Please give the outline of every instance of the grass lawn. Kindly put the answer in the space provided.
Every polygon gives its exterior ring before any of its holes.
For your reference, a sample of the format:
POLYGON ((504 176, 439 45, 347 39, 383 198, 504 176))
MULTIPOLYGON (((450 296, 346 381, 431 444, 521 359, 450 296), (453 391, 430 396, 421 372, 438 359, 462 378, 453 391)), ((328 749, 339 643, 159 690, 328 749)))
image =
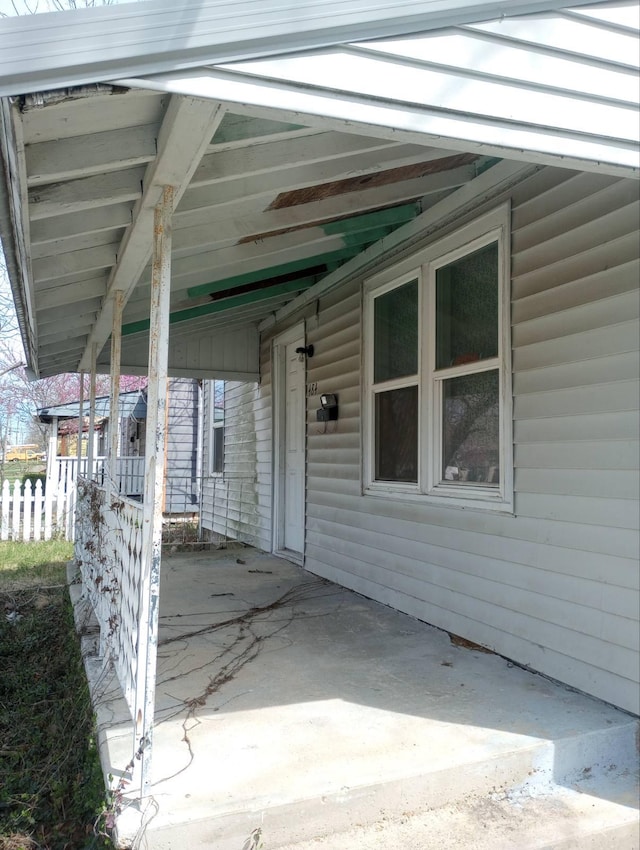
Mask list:
POLYGON ((94 832, 94 824, 104 806, 104 789, 94 737, 94 721, 67 589, 65 564, 72 556, 72 544, 58 540, 42 542, 0 542, 0 850, 92 850, 111 846, 94 832))
POLYGON ((31 462, 13 461, 4 464, 2 468, 2 476, 4 480, 8 480, 11 484, 16 479, 21 479, 25 476, 34 476, 43 475, 46 471, 46 465, 40 462, 36 463, 31 462))

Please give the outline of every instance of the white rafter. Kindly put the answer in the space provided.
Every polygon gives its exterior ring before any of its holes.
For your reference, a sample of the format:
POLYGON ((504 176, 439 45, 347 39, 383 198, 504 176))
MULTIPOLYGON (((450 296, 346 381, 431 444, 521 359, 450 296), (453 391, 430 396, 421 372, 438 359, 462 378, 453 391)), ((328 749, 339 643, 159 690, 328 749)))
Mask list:
POLYGON ((118 260, 110 276, 105 301, 87 342, 79 368, 87 370, 92 345, 97 344, 99 351, 109 337, 113 307, 113 294, 122 290, 125 304, 130 296, 151 256, 154 209, 158 203, 164 186, 174 186, 174 204, 178 203, 223 117, 224 109, 218 102, 186 97, 173 97, 170 102, 158 136, 157 156, 148 166, 143 178, 142 196, 134 208, 133 222, 127 230, 118 252, 118 260))

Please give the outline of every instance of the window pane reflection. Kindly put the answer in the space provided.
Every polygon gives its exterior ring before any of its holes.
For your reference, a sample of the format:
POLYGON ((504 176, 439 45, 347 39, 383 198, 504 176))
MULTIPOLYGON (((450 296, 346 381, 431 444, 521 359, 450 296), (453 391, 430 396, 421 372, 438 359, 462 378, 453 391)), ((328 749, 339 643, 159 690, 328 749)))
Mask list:
POLYGON ((374 304, 374 382, 378 383, 384 381, 416 374, 418 370, 418 284, 417 280, 399 287, 376 298, 374 304))
POLYGON ((375 394, 375 478, 380 481, 417 482, 418 478, 418 390, 417 385, 375 394))
POLYGON ((443 382, 443 448, 442 481, 479 482, 497 485, 500 480, 499 457, 499 374, 497 370, 449 379, 443 382))
POLYGON ((436 368, 440 369, 494 357, 498 355, 498 243, 494 243, 436 270, 436 368))

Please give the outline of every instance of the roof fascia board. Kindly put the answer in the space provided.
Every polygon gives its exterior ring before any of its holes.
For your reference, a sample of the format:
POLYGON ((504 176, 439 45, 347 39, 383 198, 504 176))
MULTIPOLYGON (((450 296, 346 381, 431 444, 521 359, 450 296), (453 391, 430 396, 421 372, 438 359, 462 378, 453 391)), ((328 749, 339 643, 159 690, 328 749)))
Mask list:
MULTIPOLYGON (((34 92, 196 67, 200 65, 240 61, 351 42, 412 34, 434 29, 566 8, 568 0, 387 0, 376 3, 367 0, 240 0, 222 3, 218 0, 152 0, 144 2, 0 19, 0 96, 14 96, 34 92)), ((572 0, 571 8, 593 4, 593 0, 572 0)))
POLYGON ((433 235, 481 206, 501 197, 513 187, 532 175, 543 166, 509 161, 501 161, 461 188, 359 254, 260 323, 258 329, 262 333, 288 319, 302 310, 311 302, 340 286, 362 277, 374 270, 378 271, 404 257, 433 235))
POLYGON ((27 215, 25 162, 19 122, 14 120, 13 107, 7 99, 0 102, 0 171, 6 191, 0 191, 0 233, 19 326, 28 366, 37 374, 38 369, 36 335, 34 318, 33 295, 30 284, 31 270, 27 246, 29 242, 29 225, 27 215))

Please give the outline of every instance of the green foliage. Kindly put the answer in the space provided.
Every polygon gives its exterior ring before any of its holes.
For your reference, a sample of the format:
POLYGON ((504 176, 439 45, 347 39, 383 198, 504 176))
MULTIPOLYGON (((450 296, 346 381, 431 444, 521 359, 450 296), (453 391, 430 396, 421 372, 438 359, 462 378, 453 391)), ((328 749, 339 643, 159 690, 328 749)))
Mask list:
POLYGON ((5 463, 2 470, 2 480, 8 480, 10 483, 17 479, 23 481, 27 478, 31 479, 32 484, 38 476, 44 475, 45 465, 41 463, 17 461, 5 463))
POLYGON ((46 479, 47 478, 46 473, 27 472, 22 475, 20 479, 23 486, 26 480, 30 480, 32 487, 32 494, 35 490, 35 487, 38 480, 42 482, 42 493, 44 494, 45 491, 46 479))
POLYGON ((61 540, 44 543, 0 543, 0 798, 0 850, 93 850, 110 846, 94 832, 94 823, 104 809, 105 791, 96 747, 93 715, 70 603, 64 580, 64 563, 70 555, 70 545, 61 540), (21 576, 16 590, 16 575, 21 576))

